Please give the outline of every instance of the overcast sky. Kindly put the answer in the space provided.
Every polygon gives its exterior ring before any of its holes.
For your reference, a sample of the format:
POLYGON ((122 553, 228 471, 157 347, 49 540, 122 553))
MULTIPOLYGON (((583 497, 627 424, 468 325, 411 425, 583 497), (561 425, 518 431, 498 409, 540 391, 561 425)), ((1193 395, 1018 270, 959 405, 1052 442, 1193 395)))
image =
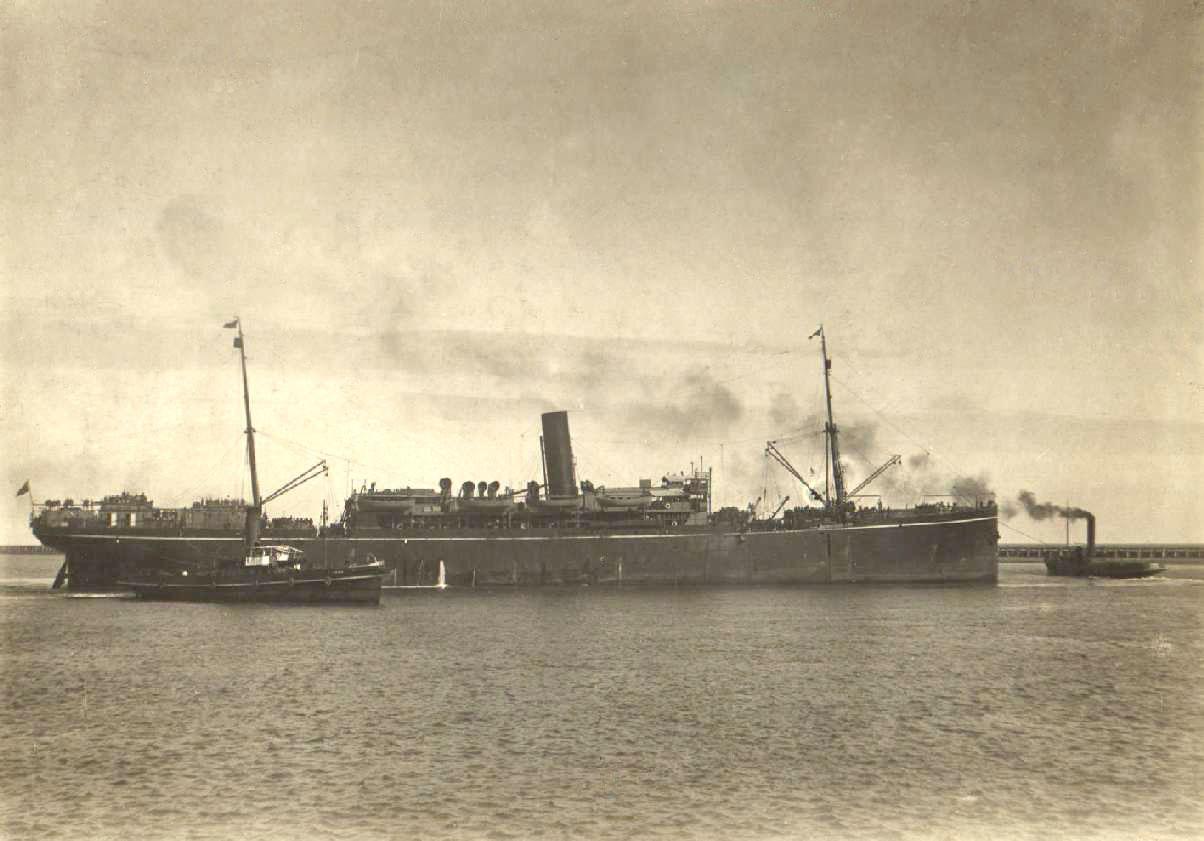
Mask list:
MULTIPOLYGON (((908 457, 883 488, 905 503, 969 475, 1011 500, 1022 489, 1097 511, 1101 540, 1204 540, 1198 490, 1204 470, 1204 288, 1201 281, 1201 14, 1190 2, 702 3, 367 3, 339 8, 301 3, 9 2, 0 11, 0 261, 3 283, 0 440, 4 443, 0 543, 28 542, 28 501, 11 495, 28 478, 38 500, 143 489, 161 504, 185 504, 200 494, 245 494, 238 375, 225 319, 244 318, 265 486, 273 487, 328 453, 333 475, 285 498, 271 512, 316 516, 324 496, 339 509, 349 483, 434 487, 439 477, 520 483, 539 476, 539 412, 568 408, 581 477, 616 486, 686 467, 700 458, 715 466, 721 503, 800 493, 779 470, 764 471, 763 441, 801 431, 781 447, 801 467, 823 469, 816 416, 823 404, 818 349, 806 338, 822 321, 832 346, 836 418, 849 432, 851 473, 858 478, 896 452, 908 457)), ((1062 525, 1010 519, 1002 539, 1059 539, 1062 525)))

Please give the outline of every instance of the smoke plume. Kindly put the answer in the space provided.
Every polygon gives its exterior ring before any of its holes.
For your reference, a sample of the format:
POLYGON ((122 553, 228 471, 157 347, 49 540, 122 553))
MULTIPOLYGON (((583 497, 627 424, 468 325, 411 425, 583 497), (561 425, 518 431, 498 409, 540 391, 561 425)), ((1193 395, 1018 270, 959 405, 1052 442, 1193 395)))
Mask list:
POLYGON ((843 454, 853 455, 860 461, 867 465, 874 464, 873 458, 870 454, 876 452, 877 425, 869 421, 863 421, 839 426, 839 440, 843 454))
POLYGON ((957 476, 951 481, 950 492, 959 503, 969 503, 988 498, 993 495, 988 482, 988 478, 984 473, 977 476, 957 476))
POLYGON ((994 498, 988 474, 960 475, 941 469, 937 459, 925 450, 906 456, 904 465, 888 471, 876 480, 874 487, 882 491, 887 500, 895 504, 912 504, 928 496, 951 495, 958 504, 973 504, 978 501, 994 498))
POLYGON ((769 414, 773 430, 783 430, 793 426, 801 415, 802 411, 797 401, 793 395, 784 392, 778 394, 774 397, 770 407, 769 414))
POLYGON ((649 393, 647 399, 629 402, 624 408, 628 424, 654 430, 662 434, 692 435, 724 433, 745 414, 743 404, 734 392, 724 384, 716 380, 706 370, 696 370, 687 374, 679 380, 677 389, 666 393, 664 383, 660 384, 660 389, 656 394, 649 393))
POLYGON ((1060 506, 1050 502, 1038 503, 1033 492, 1026 490, 1022 490, 1017 498, 1027 514, 1031 519, 1039 521, 1054 517, 1063 517, 1069 519, 1079 519, 1089 517, 1091 513, 1079 507, 1068 507, 1060 506))

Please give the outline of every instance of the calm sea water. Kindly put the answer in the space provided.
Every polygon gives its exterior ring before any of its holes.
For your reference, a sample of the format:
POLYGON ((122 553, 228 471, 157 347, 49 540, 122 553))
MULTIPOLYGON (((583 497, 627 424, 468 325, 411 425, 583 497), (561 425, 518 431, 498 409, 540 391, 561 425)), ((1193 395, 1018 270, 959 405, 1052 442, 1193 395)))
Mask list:
POLYGON ((0 831, 10 838, 266 839, 503 838, 895 839, 1204 838, 1204 566, 1175 567, 1165 579, 1107 582, 1046 578, 1040 565, 1005 565, 998 587, 456 591, 386 598, 378 609, 153 604, 118 598, 78 598, 47 592, 58 558, 0 556, 0 831))

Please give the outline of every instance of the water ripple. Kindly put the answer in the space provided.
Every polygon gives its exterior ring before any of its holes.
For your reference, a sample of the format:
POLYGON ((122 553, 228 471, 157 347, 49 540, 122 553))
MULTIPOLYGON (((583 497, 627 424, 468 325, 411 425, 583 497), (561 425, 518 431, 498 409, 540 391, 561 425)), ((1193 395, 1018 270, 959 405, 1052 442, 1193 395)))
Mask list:
POLYGON ((1000 588, 623 590, 445 593, 426 598, 386 599, 379 610, 339 611, 154 604, 0 590, 4 666, 0 673, 0 835, 14 838, 273 839, 318 838, 862 839, 1196 838, 1204 834, 1197 791, 1204 766, 1204 611, 1192 585, 1117 587, 1037 580, 1006 572, 1000 588))

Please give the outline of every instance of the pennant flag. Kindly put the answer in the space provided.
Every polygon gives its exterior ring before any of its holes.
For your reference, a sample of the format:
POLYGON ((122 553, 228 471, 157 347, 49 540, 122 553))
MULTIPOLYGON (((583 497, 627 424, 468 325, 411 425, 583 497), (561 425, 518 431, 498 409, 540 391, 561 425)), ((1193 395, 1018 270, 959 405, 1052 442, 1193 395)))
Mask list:
POLYGON ((30 484, 28 480, 26 480, 17 492, 16 495, 18 497, 30 493, 30 484))
POLYGON ((236 328, 239 322, 237 318, 223 325, 224 328, 236 328))
POLYGON ((822 324, 815 332, 807 338, 811 339, 822 335, 822 324))

